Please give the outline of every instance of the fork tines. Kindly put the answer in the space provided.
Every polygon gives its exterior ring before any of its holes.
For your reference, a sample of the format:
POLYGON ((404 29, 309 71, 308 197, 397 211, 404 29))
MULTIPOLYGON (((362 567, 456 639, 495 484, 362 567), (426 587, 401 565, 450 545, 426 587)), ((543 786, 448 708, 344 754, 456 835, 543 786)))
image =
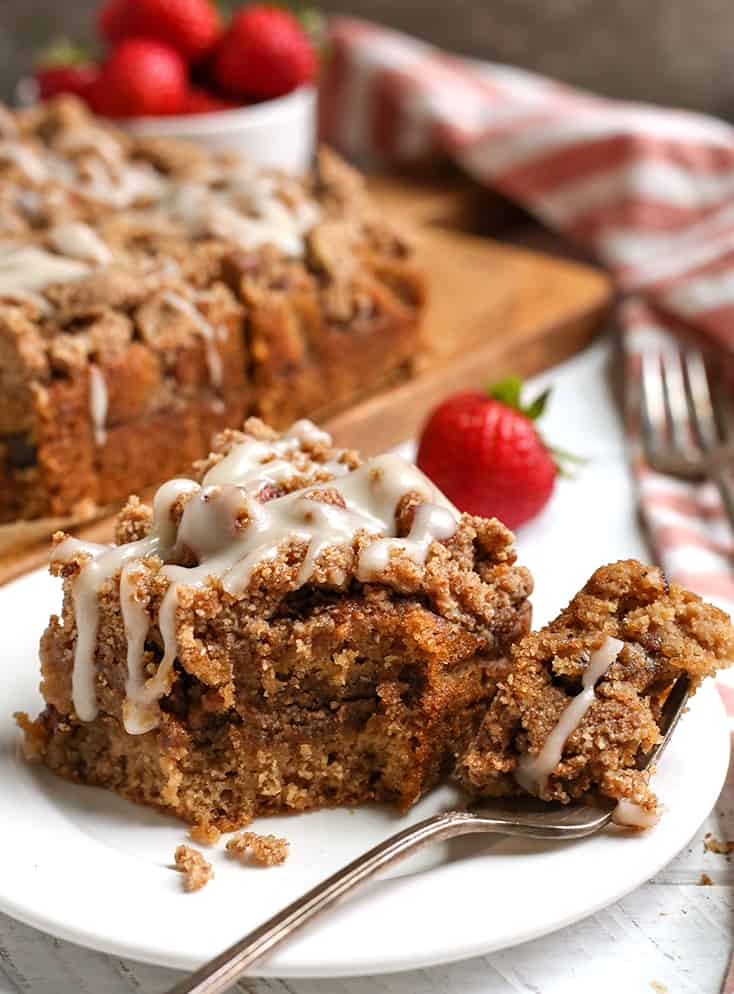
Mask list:
POLYGON ((730 523, 734 529, 734 495, 727 465, 727 445, 729 430, 727 411, 720 391, 714 387, 701 352, 693 348, 680 349, 672 346, 656 352, 648 351, 642 357, 640 396, 642 442, 646 458, 652 468, 662 473, 687 479, 710 479, 719 489, 730 523))

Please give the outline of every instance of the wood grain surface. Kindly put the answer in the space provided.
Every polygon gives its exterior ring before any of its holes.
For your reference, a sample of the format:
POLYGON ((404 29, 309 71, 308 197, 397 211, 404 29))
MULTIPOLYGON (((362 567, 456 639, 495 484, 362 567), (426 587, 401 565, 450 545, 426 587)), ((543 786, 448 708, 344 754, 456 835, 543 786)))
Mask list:
MULTIPOLYGON (((441 178, 372 180, 373 195, 388 216, 406 228, 415 242, 419 265, 426 270, 431 291, 425 326, 426 351, 419 376, 360 403, 325 423, 338 444, 358 448, 370 456, 414 435, 430 409, 452 391, 484 385, 511 372, 527 376, 559 362, 586 346, 603 324, 613 295, 609 278, 593 267, 495 240, 470 231, 498 224, 507 213, 507 205, 451 173, 441 178)), ((45 541, 0 555, 0 585, 47 562, 49 542, 45 541)), ((113 515, 74 529, 75 534, 92 541, 110 541, 113 533, 113 515)))
POLYGON ((465 232, 460 226, 468 219, 467 203, 476 205, 476 191, 402 185, 395 182, 378 186, 377 197, 391 217, 397 215, 412 222, 418 263, 429 276, 430 298, 425 324, 426 355, 417 378, 371 398, 330 419, 325 425, 339 444, 353 446, 371 456, 416 433, 431 408, 452 391, 480 387, 511 372, 527 376, 562 361, 589 343, 606 319, 613 295, 609 278, 593 267, 465 232))

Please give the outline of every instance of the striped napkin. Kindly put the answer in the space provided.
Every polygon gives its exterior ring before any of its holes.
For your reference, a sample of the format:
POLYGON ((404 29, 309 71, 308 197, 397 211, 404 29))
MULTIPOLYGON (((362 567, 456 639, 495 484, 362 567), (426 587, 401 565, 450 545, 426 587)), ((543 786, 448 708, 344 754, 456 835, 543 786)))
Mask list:
MULTIPOLYGON (((676 330, 689 327, 719 350, 734 350, 734 127, 705 115, 604 99, 518 69, 451 56, 414 38, 359 20, 338 17, 331 24, 331 51, 325 73, 322 123, 325 136, 352 157, 379 162, 424 159, 434 153, 450 156, 475 178, 523 205, 545 224, 592 250, 614 276, 621 294, 618 315, 628 362, 627 382, 635 385, 644 349, 674 348, 676 330)), ((717 492, 711 487, 679 482, 655 473, 645 464, 635 443, 635 419, 628 419, 633 468, 638 480, 641 508, 656 555, 668 574, 734 614, 734 573, 731 567, 732 539, 717 492)))
MULTIPOLYGON (((734 351, 734 128, 704 115, 602 99, 514 68, 459 59, 404 35, 365 22, 342 18, 331 22, 332 47, 323 86, 323 129, 326 137, 358 160, 386 161, 424 159, 434 153, 450 156, 475 178, 523 205, 546 225, 589 247, 614 275, 620 292, 618 319, 627 359, 626 378, 633 394, 639 382, 640 360, 646 349, 675 348, 675 333, 686 326, 705 338, 711 346, 734 351)), ((731 567, 732 539, 717 492, 711 487, 675 481, 651 471, 640 454, 637 416, 627 417, 632 467, 637 479, 641 510, 657 557, 669 575, 734 614, 734 573, 731 567)), ((730 671, 720 675, 719 688, 734 729, 734 675, 730 671)), ((734 994, 734 957, 721 993, 734 994)))

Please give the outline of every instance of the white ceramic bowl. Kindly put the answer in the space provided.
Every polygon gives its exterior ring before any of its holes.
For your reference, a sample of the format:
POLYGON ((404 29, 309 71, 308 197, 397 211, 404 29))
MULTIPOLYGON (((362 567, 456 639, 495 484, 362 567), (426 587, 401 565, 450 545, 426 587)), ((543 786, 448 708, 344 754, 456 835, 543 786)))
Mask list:
POLYGON ((148 117, 116 122, 130 132, 140 135, 167 137, 193 141, 212 151, 233 151, 242 153, 258 164, 280 168, 293 173, 302 173, 310 166, 314 151, 316 131, 316 88, 308 86, 300 88, 283 97, 246 107, 210 113, 164 117, 148 117))

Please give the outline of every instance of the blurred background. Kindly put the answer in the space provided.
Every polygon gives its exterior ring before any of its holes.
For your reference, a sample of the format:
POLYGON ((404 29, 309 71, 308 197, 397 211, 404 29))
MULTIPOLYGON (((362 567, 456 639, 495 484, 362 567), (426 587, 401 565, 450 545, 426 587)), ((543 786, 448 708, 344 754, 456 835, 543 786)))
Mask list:
MULTIPOLYGON (((336 3, 325 0, 320 6, 326 12, 345 11, 393 25, 459 52, 524 66, 615 97, 640 99, 710 111, 728 119, 734 118, 734 68, 731 57, 731 40, 734 35, 734 4, 729 0, 501 0, 348 0, 336 3)), ((0 97, 10 100, 16 79, 32 66, 34 55, 52 39, 64 34, 74 38, 91 37, 94 0, 0 0, 0 97)))

